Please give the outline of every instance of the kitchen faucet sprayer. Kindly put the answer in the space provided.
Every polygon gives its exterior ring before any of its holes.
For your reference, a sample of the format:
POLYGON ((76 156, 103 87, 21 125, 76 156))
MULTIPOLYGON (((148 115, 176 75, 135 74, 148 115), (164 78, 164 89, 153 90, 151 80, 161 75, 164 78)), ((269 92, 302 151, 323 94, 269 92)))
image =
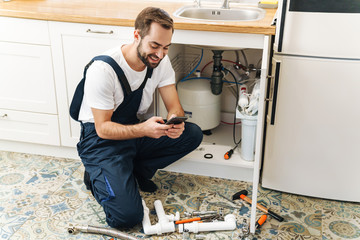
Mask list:
POLYGON ((199 9, 201 6, 201 0, 194 0, 194 2, 199 9))
POLYGON ((225 9, 229 9, 229 4, 230 0, 224 0, 221 8, 225 9))

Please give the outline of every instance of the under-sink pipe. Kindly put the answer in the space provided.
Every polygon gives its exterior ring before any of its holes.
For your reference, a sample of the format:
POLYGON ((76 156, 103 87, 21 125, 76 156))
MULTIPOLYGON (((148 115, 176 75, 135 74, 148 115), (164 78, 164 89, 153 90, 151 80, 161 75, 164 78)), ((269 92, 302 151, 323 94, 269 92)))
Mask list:
POLYGON ((224 74, 223 76, 222 69, 223 67, 221 62, 222 60, 222 56, 223 50, 212 50, 213 54, 213 73, 212 71, 210 86, 211 84, 211 90, 214 95, 220 95, 222 91, 223 84, 223 80, 224 74))
POLYGON ((142 200, 142 202, 144 210, 144 217, 142 222, 144 233, 147 235, 153 235, 155 234, 160 235, 164 233, 173 232, 175 231, 175 225, 173 221, 178 220, 179 218, 179 214, 177 211, 176 216, 172 215, 166 215, 164 211, 163 206, 160 200, 156 200, 154 203, 155 209, 159 220, 157 224, 153 225, 151 225, 149 214, 149 210, 146 205, 144 200, 142 200))
POLYGON ((233 214, 229 214, 225 216, 224 221, 206 222, 198 223, 200 222, 195 222, 183 224, 178 225, 179 229, 179 233, 181 233, 185 230, 195 233, 207 231, 221 231, 232 230, 236 229, 236 219, 234 215, 233 214))

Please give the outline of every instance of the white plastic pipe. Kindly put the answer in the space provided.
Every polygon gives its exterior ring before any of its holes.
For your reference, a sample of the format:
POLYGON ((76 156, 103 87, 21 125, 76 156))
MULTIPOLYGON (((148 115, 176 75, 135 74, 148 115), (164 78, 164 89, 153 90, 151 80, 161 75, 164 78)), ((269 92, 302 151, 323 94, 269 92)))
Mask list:
POLYGON ((179 224, 179 233, 182 233, 185 229, 189 231, 194 233, 210 231, 219 231, 234 230, 236 227, 236 219, 234 215, 233 214, 229 214, 225 216, 224 221, 212 222, 207 222, 203 223, 195 222, 183 224, 179 224))
POLYGON ((160 200, 157 200, 154 202, 155 208, 159 221, 156 225, 151 225, 149 214, 149 210, 146 205, 144 200, 142 200, 142 202, 144 210, 144 217, 142 222, 144 233, 147 235, 153 235, 155 234, 160 235, 164 233, 173 232, 175 231, 175 224, 171 221, 170 221, 168 217, 165 213, 162 204, 160 200))

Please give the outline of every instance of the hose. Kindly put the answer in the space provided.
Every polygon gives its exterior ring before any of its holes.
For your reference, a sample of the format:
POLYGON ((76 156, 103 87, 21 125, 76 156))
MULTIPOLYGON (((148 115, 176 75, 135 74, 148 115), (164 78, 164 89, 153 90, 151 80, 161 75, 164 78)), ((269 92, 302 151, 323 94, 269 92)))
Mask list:
POLYGON ((119 239, 132 240, 139 240, 139 238, 133 236, 113 228, 108 228, 91 226, 87 225, 88 226, 74 226, 68 227, 68 233, 71 234, 75 234, 79 232, 90 233, 106 235, 119 238, 119 239))
POLYGON ((201 62, 203 58, 203 52, 204 52, 202 48, 201 51, 201 55, 199 60, 196 66, 183 78, 178 82, 180 82, 184 81, 186 79, 197 69, 201 62))

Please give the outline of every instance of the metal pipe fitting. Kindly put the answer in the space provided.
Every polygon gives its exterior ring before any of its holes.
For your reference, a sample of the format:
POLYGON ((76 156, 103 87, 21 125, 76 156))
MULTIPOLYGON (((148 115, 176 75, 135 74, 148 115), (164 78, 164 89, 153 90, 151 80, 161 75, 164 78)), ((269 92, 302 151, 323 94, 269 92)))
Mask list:
POLYGON ((121 239, 128 240, 139 240, 139 238, 133 236, 126 233, 120 231, 116 229, 110 228, 99 227, 91 226, 87 225, 87 226, 76 225, 78 226, 72 226, 68 227, 68 233, 71 234, 75 234, 80 232, 85 233, 90 233, 106 235, 114 237, 121 239))

